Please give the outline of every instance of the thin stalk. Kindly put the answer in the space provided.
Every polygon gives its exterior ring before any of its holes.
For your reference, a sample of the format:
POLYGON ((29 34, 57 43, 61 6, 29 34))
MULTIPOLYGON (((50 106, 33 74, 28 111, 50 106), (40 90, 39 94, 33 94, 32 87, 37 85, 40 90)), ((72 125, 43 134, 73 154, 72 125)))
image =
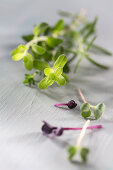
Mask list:
POLYGON ((64 106, 69 104, 66 103, 58 103, 54 104, 54 106, 64 106))
POLYGON ((90 120, 87 120, 84 125, 79 137, 77 141, 76 146, 78 148, 80 148, 81 144, 82 141, 85 135, 86 130, 90 122, 90 120))
POLYGON ((40 36, 42 37, 37 37, 27 43, 26 46, 28 48, 33 44, 34 44, 41 41, 46 41, 47 40, 47 36, 40 36))
MULTIPOLYGON (((91 126, 89 126, 85 129, 98 129, 104 127, 101 125, 95 125, 91 126)), ((82 130, 84 128, 79 127, 77 128, 63 128, 63 130, 82 130)))
POLYGON ((80 57, 75 67, 74 72, 75 74, 79 66, 81 61, 82 61, 83 57, 84 56, 80 56, 80 57))
POLYGON ((88 103, 87 102, 80 88, 78 89, 79 95, 80 95, 82 100, 83 100, 84 103, 88 103))

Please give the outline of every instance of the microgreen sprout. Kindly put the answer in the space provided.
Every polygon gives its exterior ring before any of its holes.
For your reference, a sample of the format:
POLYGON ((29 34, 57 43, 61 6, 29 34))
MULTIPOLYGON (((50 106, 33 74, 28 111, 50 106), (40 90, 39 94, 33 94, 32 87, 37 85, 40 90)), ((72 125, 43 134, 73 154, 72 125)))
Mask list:
POLYGON ((84 103, 82 103, 82 106, 81 104, 80 109, 82 117, 86 118, 91 116, 92 112, 95 119, 97 119, 101 118, 101 117, 104 112, 106 108, 105 104, 104 103, 100 103, 95 106, 94 106, 87 102, 81 90, 79 88, 78 91, 84 103))
POLYGON ((57 103, 53 106, 57 106, 55 107, 60 106, 68 106, 69 109, 72 109, 76 107, 77 105, 77 103, 73 100, 71 100, 67 103, 57 103))
POLYGON ((82 148, 81 143, 85 135, 86 130, 90 122, 90 120, 87 120, 84 125, 82 130, 78 138, 77 142, 75 146, 70 146, 68 149, 69 157, 68 155, 69 160, 72 160, 74 156, 78 153, 79 153, 81 158, 83 162, 86 162, 87 161, 87 157, 89 152, 89 149, 85 147, 83 147, 82 148))
MULTIPOLYGON (((80 127, 75 127, 77 128, 73 127, 75 128, 71 127, 59 127, 53 126, 48 123, 45 121, 43 121, 42 130, 43 133, 50 136, 51 137, 64 135, 63 134, 64 131, 73 130, 82 130, 82 128, 80 127)), ((102 128, 102 125, 95 125, 91 126, 88 126, 87 129, 97 129, 102 128)))
MULTIPOLYGON (((81 10, 80 13, 73 14, 66 12, 61 11, 60 13, 61 17, 66 17, 70 19, 70 23, 68 24, 62 19, 59 20, 52 26, 47 23, 42 22, 34 27, 32 34, 23 36, 22 37, 27 43, 23 45, 20 45, 12 51, 11 55, 13 60, 16 61, 23 60, 24 67, 29 71, 37 72, 36 76, 40 81, 37 86, 42 89, 46 89, 49 85, 50 86, 55 82, 60 86, 65 85, 69 80, 68 76, 64 73, 68 73, 72 71, 71 62, 76 63, 75 68, 74 66, 73 72, 76 72, 82 60, 85 59, 97 66, 103 69, 107 69, 108 67, 101 64, 91 58, 91 52, 98 54, 112 55, 110 52, 95 44, 94 43, 96 37, 96 29, 97 17, 91 22, 88 21, 85 15, 85 10, 81 10), (72 61, 76 60, 76 62, 72 61), (51 68, 51 64, 53 67, 51 68), (62 60, 63 57, 63 62, 62 60)), ((24 84, 28 84, 29 86, 33 85, 37 82, 34 77, 30 77, 33 72, 30 74, 25 76, 24 84)))

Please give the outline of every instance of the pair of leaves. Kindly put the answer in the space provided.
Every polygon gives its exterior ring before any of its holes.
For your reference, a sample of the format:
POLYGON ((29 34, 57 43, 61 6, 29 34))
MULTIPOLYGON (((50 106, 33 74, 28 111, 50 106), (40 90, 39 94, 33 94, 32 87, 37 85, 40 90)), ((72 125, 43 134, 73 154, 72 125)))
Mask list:
POLYGON ((67 61, 67 59, 65 55, 60 55, 56 61, 55 62, 52 68, 48 67, 49 68, 45 68, 44 73, 46 77, 40 81, 40 83, 38 85, 39 88, 44 89, 45 89, 49 86, 51 86, 54 82, 58 82, 56 83, 61 86, 65 84, 66 84, 67 80, 68 82, 68 77, 63 73, 61 72, 63 72, 63 68, 67 61))
MULTIPOLYGON (((102 115, 104 112, 106 108, 104 104, 105 103, 99 103, 99 104, 95 106, 92 108, 95 119, 99 119, 102 115)), ((83 103, 80 108, 81 113, 82 117, 86 118, 91 116, 91 105, 88 103, 83 103)))
POLYGON ((27 52, 28 50, 29 49, 25 46, 24 45, 20 45, 20 46, 17 47, 19 48, 14 49, 11 54, 12 55, 12 59, 15 61, 19 61, 19 60, 23 59, 24 65, 27 70, 32 70, 33 66, 33 56, 31 54, 27 52))
POLYGON ((11 52, 12 58, 14 61, 19 61, 20 60, 24 57, 25 51, 29 50, 28 49, 27 47, 23 45, 19 45, 18 47, 11 52))
MULTIPOLYGON (((82 160, 84 163, 87 162, 87 158, 89 151, 89 149, 85 147, 82 147, 80 150, 80 156, 82 160)), ((72 160, 73 158, 77 153, 77 148, 72 146, 71 145, 68 149, 69 156, 68 157, 69 160, 72 160)))

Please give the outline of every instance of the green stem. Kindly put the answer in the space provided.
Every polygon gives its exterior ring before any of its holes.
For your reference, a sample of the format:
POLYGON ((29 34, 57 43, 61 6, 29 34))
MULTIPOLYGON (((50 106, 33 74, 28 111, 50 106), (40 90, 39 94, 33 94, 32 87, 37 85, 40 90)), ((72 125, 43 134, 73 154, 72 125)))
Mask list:
POLYGON ((27 43, 26 46, 28 48, 29 50, 29 48, 32 44, 36 44, 38 42, 42 41, 46 41, 47 40, 47 36, 42 36, 40 37, 36 37, 32 40, 27 43))
POLYGON ((80 57, 75 67, 74 72, 75 74, 79 66, 81 61, 82 61, 83 57, 84 56, 80 56, 80 57))

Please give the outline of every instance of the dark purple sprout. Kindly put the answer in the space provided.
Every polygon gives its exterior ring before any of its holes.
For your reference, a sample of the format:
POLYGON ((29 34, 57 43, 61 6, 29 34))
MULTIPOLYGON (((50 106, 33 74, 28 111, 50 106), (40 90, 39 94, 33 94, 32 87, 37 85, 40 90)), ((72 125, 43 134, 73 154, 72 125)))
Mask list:
POLYGON ((44 123, 42 127, 42 131, 46 134, 51 134, 54 129, 56 129, 56 128, 50 125, 45 121, 42 122, 44 123))
POLYGON ((72 109, 76 107, 77 105, 77 103, 73 100, 72 100, 67 103, 57 103, 53 106, 57 106, 55 107, 60 106, 68 106, 68 108, 72 109))
POLYGON ((53 131, 54 135, 59 136, 61 136, 63 133, 64 129, 62 128, 56 128, 58 129, 53 129, 53 131))
MULTIPOLYGON (((82 130, 82 128, 80 127, 72 128, 74 127, 60 127, 52 126, 45 121, 43 121, 44 124, 42 126, 42 132, 45 134, 51 136, 49 137, 61 136, 65 130, 82 130)), ((87 129, 99 129, 103 127, 102 125, 95 125, 87 127, 87 129)))

